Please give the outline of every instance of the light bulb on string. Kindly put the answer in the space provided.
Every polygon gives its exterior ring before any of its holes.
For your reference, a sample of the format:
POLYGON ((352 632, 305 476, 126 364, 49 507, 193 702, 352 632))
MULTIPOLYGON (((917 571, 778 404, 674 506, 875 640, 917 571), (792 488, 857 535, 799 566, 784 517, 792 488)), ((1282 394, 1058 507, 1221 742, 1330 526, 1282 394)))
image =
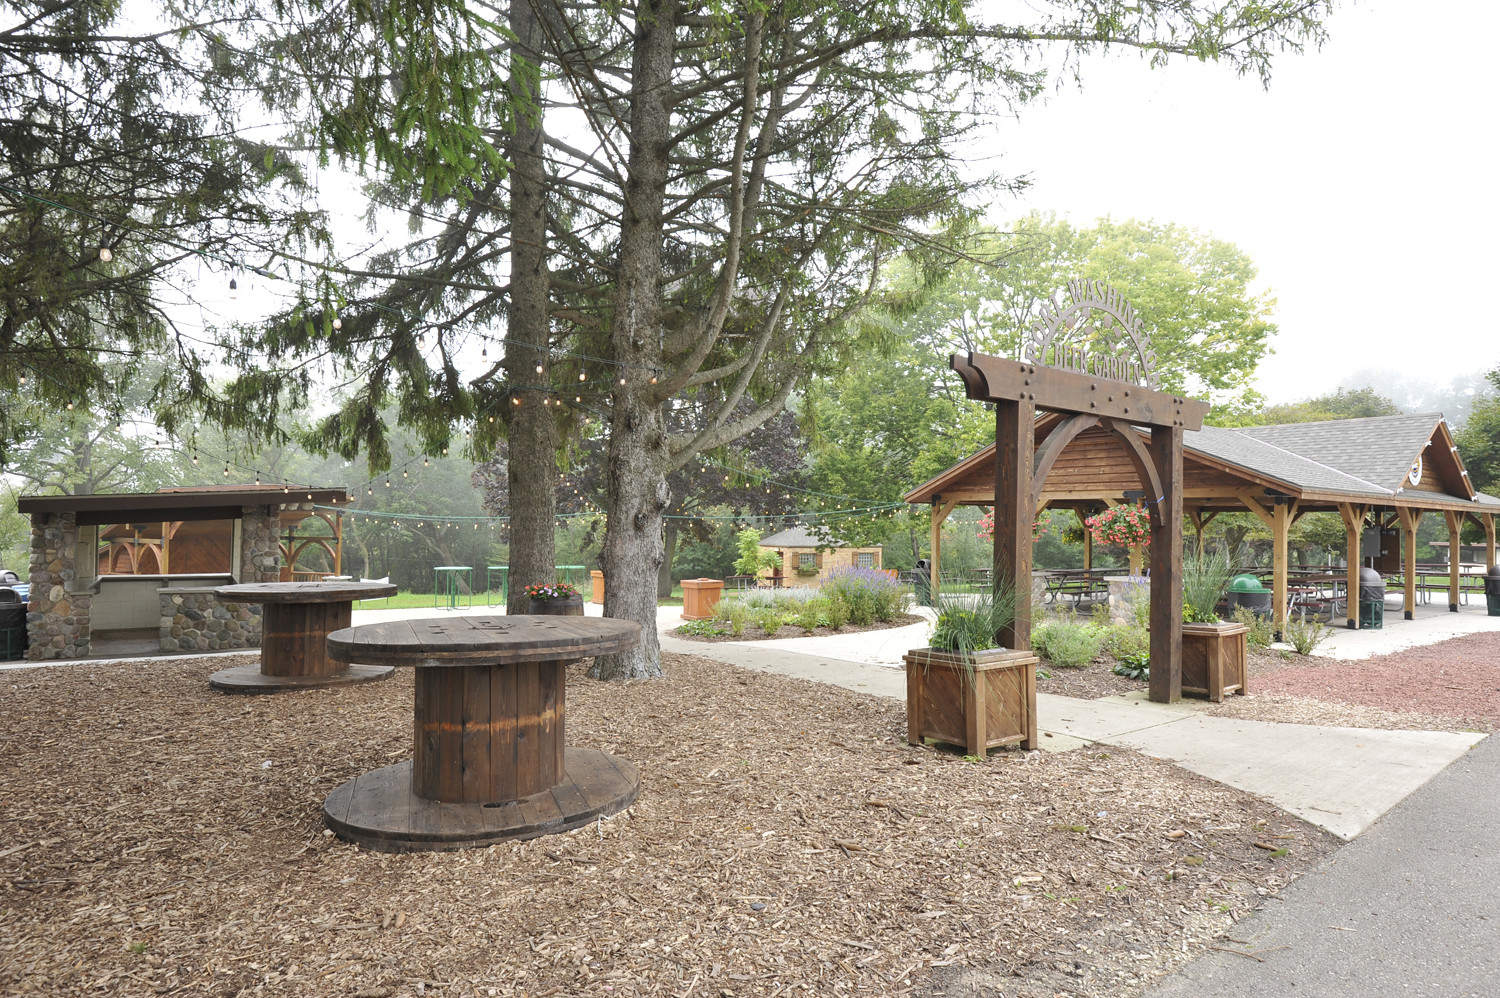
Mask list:
POLYGON ((542 364, 537 364, 535 370, 538 375, 542 375, 544 372, 544 368, 542 364))
POLYGON ((581 370, 578 376, 578 380, 583 383, 586 379, 586 375, 585 372, 581 370))
POLYGON ((339 316, 335 315, 332 321, 332 328, 335 330, 341 330, 342 326, 342 321, 339 316))
POLYGON ((107 263, 111 262, 113 259, 113 254, 111 248, 105 245, 101 245, 98 255, 101 261, 107 263))
POLYGON ((229 284, 229 297, 236 300, 238 288, 237 281, 232 277, 229 284))
POLYGON ((428 467, 429 463, 428 458, 427 459, 424 455, 424 461, 423 463, 424 467, 428 467))

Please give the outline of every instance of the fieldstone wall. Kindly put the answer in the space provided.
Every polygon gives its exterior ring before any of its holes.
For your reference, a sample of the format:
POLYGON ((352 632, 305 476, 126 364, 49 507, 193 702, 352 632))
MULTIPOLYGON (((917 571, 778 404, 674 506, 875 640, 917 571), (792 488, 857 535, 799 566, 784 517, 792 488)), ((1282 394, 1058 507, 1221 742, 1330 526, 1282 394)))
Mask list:
POLYGON ((160 632, 160 647, 163 652, 215 651, 260 646, 262 629, 261 607, 256 604, 233 602, 219 599, 211 588, 159 589, 161 609, 160 632))
POLYGON ((1135 608, 1138 603, 1150 604, 1150 587, 1149 578, 1142 576, 1105 576, 1109 592, 1108 604, 1111 624, 1133 624, 1135 620, 1135 608))
POLYGON ((277 582, 280 578, 281 556, 278 537, 280 506, 247 506, 242 508, 242 527, 241 570, 238 582, 245 584, 277 582))
POLYGON ((29 647, 26 656, 29 661, 86 657, 91 649, 90 613, 93 593, 93 578, 80 583, 76 570, 77 525, 75 513, 33 515, 29 559, 30 596, 27 617, 29 647))

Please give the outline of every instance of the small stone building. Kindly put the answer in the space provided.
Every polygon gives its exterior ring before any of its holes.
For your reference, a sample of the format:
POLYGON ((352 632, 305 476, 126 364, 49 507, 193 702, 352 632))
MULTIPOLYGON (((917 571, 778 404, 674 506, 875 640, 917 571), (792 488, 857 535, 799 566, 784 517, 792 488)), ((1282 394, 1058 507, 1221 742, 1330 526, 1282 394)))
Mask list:
POLYGON ((242 486, 238 485, 145 493, 22 497, 17 508, 31 517, 27 658, 33 661, 103 654, 110 639, 150 640, 161 652, 212 651, 259 646, 262 607, 220 600, 213 589, 233 583, 277 582, 283 576, 284 553, 300 551, 295 527, 318 506, 348 503, 343 489, 300 489, 290 493, 282 486, 242 486))
POLYGON ((818 586, 826 576, 836 569, 852 567, 882 569, 882 547, 878 545, 863 547, 849 547, 799 526, 783 530, 762 539, 759 543, 760 548, 773 551, 783 560, 780 574, 786 585, 803 586, 818 586))

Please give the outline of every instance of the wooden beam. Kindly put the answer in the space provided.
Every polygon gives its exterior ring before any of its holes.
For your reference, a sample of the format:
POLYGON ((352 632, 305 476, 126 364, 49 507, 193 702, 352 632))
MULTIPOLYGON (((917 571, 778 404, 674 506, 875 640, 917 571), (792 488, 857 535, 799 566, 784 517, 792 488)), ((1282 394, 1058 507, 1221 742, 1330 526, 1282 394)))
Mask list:
POLYGON ((1403 576, 1404 582, 1403 615, 1405 620, 1413 620, 1416 601, 1416 550, 1417 530, 1421 515, 1420 510, 1403 506, 1397 508, 1401 527, 1403 532, 1403 576))
POLYGON ((1181 586, 1183 503, 1181 491, 1183 472, 1183 427, 1153 427, 1151 438, 1151 455, 1163 490, 1160 515, 1153 520, 1151 544, 1150 609, 1150 660, 1149 699, 1155 702, 1174 702, 1181 699, 1182 667, 1182 590, 1181 586))
POLYGON ((1246 492, 1239 495, 1240 500, 1250 512, 1257 516, 1267 527, 1274 530, 1274 518, 1272 513, 1262 501, 1262 497, 1246 492))
POLYGON ((1273 559, 1273 618, 1276 624, 1276 631, 1280 633, 1285 622, 1287 604, 1289 546, 1289 532, 1297 501, 1289 499, 1277 503, 1272 511, 1273 559))
POLYGON ((1494 513, 1484 513, 1481 518, 1486 537, 1486 552, 1487 570, 1496 567, 1496 529, 1494 513))
POLYGON ((1346 528, 1346 555, 1347 567, 1346 590, 1346 626, 1350 629, 1358 629, 1358 607, 1360 567, 1360 545, 1367 508, 1364 504, 1339 503, 1339 511, 1346 528))
POLYGON ((1051 431, 1035 454, 1031 483, 1033 504, 1039 507, 1042 502, 1041 492, 1048 474, 1068 444, 1084 431, 1101 424, 1098 416, 1078 414, 1069 417, 1051 431))
POLYGON ((1031 481, 1034 464, 1034 431, 1035 409, 1029 400, 996 400, 995 503, 992 578, 996 586, 1011 585, 1014 589, 1016 611, 1012 625, 1001 630, 997 638, 1000 646, 1012 649, 1029 649, 1031 645, 1031 594, 1032 526, 1037 506, 1031 481))
POLYGON ((1092 568, 1093 538, 1087 526, 1085 512, 1081 509, 1076 509, 1075 514, 1083 531, 1084 555, 1083 569, 1087 570, 1092 568))
POLYGON ((1460 537, 1463 515, 1453 511, 1445 511, 1445 519, 1449 534, 1449 612, 1458 612, 1460 593, 1460 537))
POLYGON ((970 352, 967 356, 953 354, 949 364, 964 380, 968 398, 985 401, 1025 401, 1037 408, 1121 418, 1137 425, 1179 427, 1198 431, 1210 408, 1209 403, 1079 372, 970 352))
POLYGON ((931 563, 929 568, 930 576, 930 596, 935 600, 940 591, 941 530, 943 522, 958 504, 957 500, 944 500, 938 496, 939 502, 933 506, 930 540, 931 563))

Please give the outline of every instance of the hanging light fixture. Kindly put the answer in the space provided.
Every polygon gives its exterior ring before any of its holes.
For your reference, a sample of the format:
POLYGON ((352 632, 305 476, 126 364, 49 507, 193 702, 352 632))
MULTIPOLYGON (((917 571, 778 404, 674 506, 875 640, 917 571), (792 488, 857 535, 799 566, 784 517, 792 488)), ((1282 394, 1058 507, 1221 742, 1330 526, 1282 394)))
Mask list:
POLYGON ((101 245, 98 253, 100 261, 107 263, 111 262, 113 259, 113 254, 111 248, 106 245, 101 245))

